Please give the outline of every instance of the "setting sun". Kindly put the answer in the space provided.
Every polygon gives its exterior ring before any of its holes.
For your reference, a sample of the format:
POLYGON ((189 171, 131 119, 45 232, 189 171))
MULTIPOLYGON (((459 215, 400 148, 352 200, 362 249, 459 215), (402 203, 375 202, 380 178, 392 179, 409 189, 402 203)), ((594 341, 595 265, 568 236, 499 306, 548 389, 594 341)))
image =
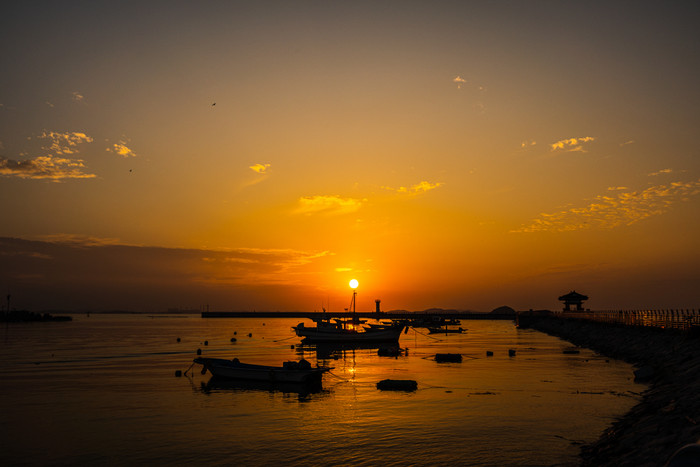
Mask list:
POLYGON ((356 279, 352 279, 351 281, 350 279, 349 285, 352 289, 356 289, 357 288, 359 284, 357 280, 356 279))

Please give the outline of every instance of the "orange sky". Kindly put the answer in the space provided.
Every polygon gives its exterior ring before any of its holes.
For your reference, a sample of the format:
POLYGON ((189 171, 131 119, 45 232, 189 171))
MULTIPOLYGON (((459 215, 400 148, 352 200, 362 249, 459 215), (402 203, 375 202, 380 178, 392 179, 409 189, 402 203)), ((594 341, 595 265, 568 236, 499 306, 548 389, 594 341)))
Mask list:
POLYGON ((173 307, 292 310, 347 307, 350 298, 349 279, 359 279, 358 308, 371 309, 379 297, 385 309, 455 308, 488 311, 503 304, 519 308, 559 308, 556 297, 573 289, 589 295, 590 308, 696 308, 700 300, 700 161, 696 140, 699 123, 697 5, 614 2, 580 5, 570 2, 390 2, 338 2, 251 2, 45 3, 11 2, 1 17, 0 98, 0 289, 10 292, 17 307, 157 310, 173 307))

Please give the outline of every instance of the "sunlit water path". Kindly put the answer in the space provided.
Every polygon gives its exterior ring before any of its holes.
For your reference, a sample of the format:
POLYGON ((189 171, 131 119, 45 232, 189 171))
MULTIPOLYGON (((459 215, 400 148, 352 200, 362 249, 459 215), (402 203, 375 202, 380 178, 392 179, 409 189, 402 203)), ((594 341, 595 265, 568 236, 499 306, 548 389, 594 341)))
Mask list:
POLYGON ((581 349, 579 354, 562 354, 571 344, 533 330, 519 330, 509 321, 466 321, 466 334, 430 335, 424 330, 411 330, 399 340, 408 355, 382 358, 375 348, 324 352, 301 346, 290 328, 300 320, 278 319, 202 319, 198 316, 152 318, 144 315, 75 315, 73 322, 2 325, 0 337, 0 382, 2 425, 0 461, 5 465, 89 464, 94 465, 176 464, 241 465, 304 464, 331 465, 576 465, 579 444, 593 442, 612 421, 633 406, 644 387, 633 383, 631 366, 581 349), (175 378, 175 371, 188 369, 199 348, 206 355, 274 365, 303 357, 335 368, 324 376, 322 392, 304 393, 238 385, 209 385, 210 374, 201 375, 197 366, 185 377, 175 378), (413 392, 378 391, 375 383, 386 378, 417 380, 418 390, 413 392), (436 353, 462 353, 462 363, 436 363, 433 358, 436 353), (508 349, 517 350, 511 358, 508 349))

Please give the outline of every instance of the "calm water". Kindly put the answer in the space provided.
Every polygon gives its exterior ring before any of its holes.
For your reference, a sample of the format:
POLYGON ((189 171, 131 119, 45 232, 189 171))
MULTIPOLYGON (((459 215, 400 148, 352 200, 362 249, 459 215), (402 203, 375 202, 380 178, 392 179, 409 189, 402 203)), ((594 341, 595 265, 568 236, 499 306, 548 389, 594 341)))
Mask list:
POLYGON ((409 354, 396 358, 378 356, 376 349, 317 352, 315 348, 301 348, 290 327, 301 320, 275 319, 202 319, 198 316, 152 318, 145 315, 77 315, 71 323, 2 324, 0 329, 1 461, 2 465, 144 465, 167 464, 248 465, 576 465, 579 443, 592 442, 616 418, 633 406, 644 387, 632 383, 632 367, 582 349, 579 355, 562 354, 571 344, 533 330, 519 330, 509 321, 464 321, 467 334, 429 335, 422 329, 401 336, 400 344, 409 354), (282 361, 304 359, 335 367, 331 374, 324 375, 322 392, 308 394, 263 388, 207 385, 210 375, 201 375, 197 364, 191 377, 175 378, 175 370, 187 370, 199 347, 205 356, 237 357, 245 362, 280 365, 282 361), (376 383, 385 378, 417 380, 419 390, 411 393, 376 390, 376 383), (433 355, 447 352, 464 354, 463 363, 435 363, 433 355), (507 356, 510 348, 517 350, 515 357, 507 356))

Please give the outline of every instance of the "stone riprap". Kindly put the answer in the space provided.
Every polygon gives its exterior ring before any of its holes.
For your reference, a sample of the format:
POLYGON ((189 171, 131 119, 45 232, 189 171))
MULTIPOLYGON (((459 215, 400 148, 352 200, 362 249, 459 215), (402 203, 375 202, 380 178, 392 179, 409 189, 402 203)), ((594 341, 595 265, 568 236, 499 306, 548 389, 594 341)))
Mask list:
POLYGON ((602 434, 597 442, 582 447, 581 454, 582 466, 665 466, 679 448, 700 441, 700 338, 696 333, 676 331, 645 327, 631 327, 552 317, 541 317, 529 323, 529 327, 567 340, 578 346, 589 348, 603 355, 631 363, 636 367, 635 379, 649 385, 640 402, 602 434))

